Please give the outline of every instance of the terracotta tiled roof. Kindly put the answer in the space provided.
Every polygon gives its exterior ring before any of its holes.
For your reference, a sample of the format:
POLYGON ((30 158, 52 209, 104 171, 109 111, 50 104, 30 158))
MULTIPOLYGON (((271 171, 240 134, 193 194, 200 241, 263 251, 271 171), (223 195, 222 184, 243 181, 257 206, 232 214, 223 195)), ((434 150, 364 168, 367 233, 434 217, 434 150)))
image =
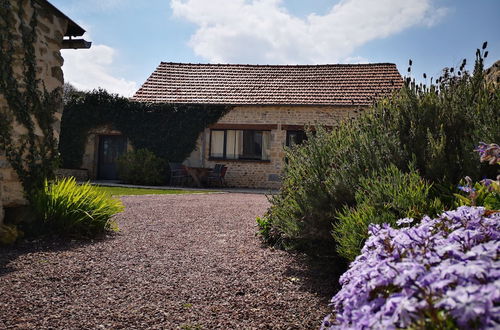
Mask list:
POLYGON ((370 64, 301 65, 245 65, 223 64, 191 64, 162 62, 131 99, 138 101, 160 103, 184 103, 246 105, 365 105, 371 104, 373 100, 402 86, 403 81, 395 65, 390 63, 370 64))

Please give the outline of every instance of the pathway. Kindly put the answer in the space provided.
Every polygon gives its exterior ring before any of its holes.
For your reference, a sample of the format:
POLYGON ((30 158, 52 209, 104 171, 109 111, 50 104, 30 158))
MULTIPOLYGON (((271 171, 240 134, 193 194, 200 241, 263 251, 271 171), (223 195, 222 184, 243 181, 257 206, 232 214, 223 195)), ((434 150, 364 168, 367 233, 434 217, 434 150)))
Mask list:
POLYGON ((64 243, 26 243, 0 252, 0 328, 143 328, 190 329, 317 328, 328 310, 327 303, 333 291, 333 275, 320 264, 308 264, 307 258, 262 246, 255 234, 255 217, 263 214, 268 206, 265 195, 239 194, 127 196, 122 198, 127 210, 117 218, 121 231, 118 235, 104 240, 83 244, 76 242, 64 243))

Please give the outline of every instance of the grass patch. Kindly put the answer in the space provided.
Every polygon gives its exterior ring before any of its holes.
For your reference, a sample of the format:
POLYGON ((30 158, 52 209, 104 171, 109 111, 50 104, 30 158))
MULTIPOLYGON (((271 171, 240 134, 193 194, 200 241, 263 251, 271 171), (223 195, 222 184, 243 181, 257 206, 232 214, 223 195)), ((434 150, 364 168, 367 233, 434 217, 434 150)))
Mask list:
POLYGON ((107 193, 112 196, 133 195, 166 194, 184 194, 205 193, 209 193, 214 191, 204 190, 192 190, 170 189, 157 189, 135 188, 119 187, 115 187, 95 186, 100 190, 107 193))

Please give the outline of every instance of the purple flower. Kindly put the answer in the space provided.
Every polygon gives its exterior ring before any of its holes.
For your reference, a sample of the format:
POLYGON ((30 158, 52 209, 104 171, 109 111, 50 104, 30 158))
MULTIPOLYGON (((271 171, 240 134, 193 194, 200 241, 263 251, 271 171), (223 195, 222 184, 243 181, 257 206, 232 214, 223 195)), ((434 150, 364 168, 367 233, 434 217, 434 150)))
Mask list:
POLYGON ((487 144, 484 142, 479 142, 479 145, 473 150, 477 152, 481 155, 484 154, 485 150, 488 148, 488 144, 487 144))
POLYGON ((489 144, 483 143, 485 142, 480 142, 478 146, 475 150, 476 151, 480 154, 480 161, 483 162, 487 162, 491 165, 497 164, 500 163, 500 147, 499 145, 494 143, 489 144))
POLYGON ((481 289, 479 285, 469 285, 465 287, 459 287, 453 290, 448 290, 446 299, 441 303, 437 305, 449 309, 451 314, 457 322, 458 326, 465 327, 472 322, 476 322, 479 318, 486 313, 488 302, 481 295, 481 289))
POLYGON ((480 181, 481 183, 482 184, 487 187, 493 184, 493 180, 485 178, 486 179, 484 179, 480 181))
POLYGON ((458 189, 467 193, 470 193, 476 191, 475 189, 470 186, 466 185, 467 186, 458 185, 458 189))
POLYGON ((402 218, 397 221, 397 225, 400 226, 404 225, 405 224, 410 224, 415 220, 412 218, 402 218))
MULTIPOLYGON (((500 327, 500 224, 500 213, 485 215, 485 208, 464 206, 444 213, 436 219, 425 217, 417 226, 395 229, 388 225, 373 225, 369 227, 370 234, 360 254, 341 278, 342 289, 332 298, 332 312, 322 324, 322 329, 361 329, 376 328, 390 329, 410 327, 425 327, 440 326, 429 322, 440 322, 444 325, 452 323, 462 328, 470 328, 491 329, 500 327), (437 312, 437 321, 423 318, 423 315, 430 315, 437 312)), ((401 219, 398 225, 408 223, 409 219, 401 219)))

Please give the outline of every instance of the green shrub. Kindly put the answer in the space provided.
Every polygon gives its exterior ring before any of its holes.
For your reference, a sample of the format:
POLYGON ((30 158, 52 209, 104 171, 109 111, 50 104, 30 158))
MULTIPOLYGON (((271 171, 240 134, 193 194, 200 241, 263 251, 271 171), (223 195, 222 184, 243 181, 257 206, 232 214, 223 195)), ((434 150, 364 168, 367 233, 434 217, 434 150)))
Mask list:
POLYGON ((118 167, 118 175, 120 179, 126 183, 142 185, 165 185, 166 181, 166 162, 162 159, 156 156, 151 152, 145 149, 141 149, 129 152, 128 152, 119 157, 117 161, 118 167))
POLYGON ((270 218, 264 216, 262 217, 257 217, 256 222, 259 229, 257 235, 261 236, 262 240, 266 243, 273 246, 280 246, 281 244, 280 237, 279 233, 276 232, 275 228, 272 223, 270 218))
MULTIPOLYGON (((280 193, 271 198, 271 206, 266 215, 272 223, 275 229, 282 237, 282 242, 285 248, 314 248, 320 245, 328 249, 333 249, 333 244, 330 233, 332 220, 336 214, 338 206, 354 204, 354 191, 358 184, 359 178, 401 157, 396 137, 391 135, 383 126, 373 124, 379 119, 371 113, 365 113, 362 121, 346 121, 334 130, 330 132, 318 127, 315 135, 308 133, 308 138, 303 145, 286 150, 287 163, 284 169, 284 179, 280 193), (370 157, 363 157, 369 153, 370 157)), ((383 113, 384 118, 391 113, 383 113)))
POLYGON ((451 189, 465 174, 477 179, 485 176, 490 177, 495 173, 484 165, 478 164, 473 150, 477 141, 500 141, 500 85, 487 85, 484 79, 482 52, 478 51, 473 75, 464 70, 465 63, 457 70, 446 69, 436 83, 426 86, 407 79, 404 87, 392 96, 378 101, 372 108, 364 112, 357 119, 344 121, 331 131, 319 129, 316 135, 309 134, 308 140, 302 145, 286 150, 286 157, 288 161, 284 169, 282 187, 279 193, 271 198, 271 206, 266 215, 287 247, 313 246, 319 243, 330 242, 329 247, 334 249, 334 243, 329 233, 336 214, 346 206, 356 206, 355 193, 360 185, 360 179, 375 171, 381 170, 392 164, 405 172, 409 162, 414 161, 417 169, 422 177, 442 189, 444 194, 452 195, 451 189))
POLYGON ((87 183, 82 185, 78 185, 74 178, 66 178, 61 180, 57 180, 53 182, 46 182, 43 190, 37 193, 34 199, 33 208, 41 227, 45 230, 64 236, 87 238, 95 237, 104 234, 109 231, 117 231, 117 226, 111 216, 123 210, 123 206, 121 202, 87 183))
POLYGON ((443 206, 439 200, 431 198, 431 185, 419 176, 418 172, 411 167, 409 173, 404 173, 393 165, 385 169, 360 179, 360 185, 355 195, 356 207, 345 207, 337 216, 337 220, 334 225, 333 236, 337 243, 337 250, 340 255, 351 261, 355 259, 360 253, 365 241, 368 237, 368 228, 370 224, 379 224, 386 223, 396 228, 398 219, 405 218, 419 219, 425 215, 434 216, 443 210, 443 206))

